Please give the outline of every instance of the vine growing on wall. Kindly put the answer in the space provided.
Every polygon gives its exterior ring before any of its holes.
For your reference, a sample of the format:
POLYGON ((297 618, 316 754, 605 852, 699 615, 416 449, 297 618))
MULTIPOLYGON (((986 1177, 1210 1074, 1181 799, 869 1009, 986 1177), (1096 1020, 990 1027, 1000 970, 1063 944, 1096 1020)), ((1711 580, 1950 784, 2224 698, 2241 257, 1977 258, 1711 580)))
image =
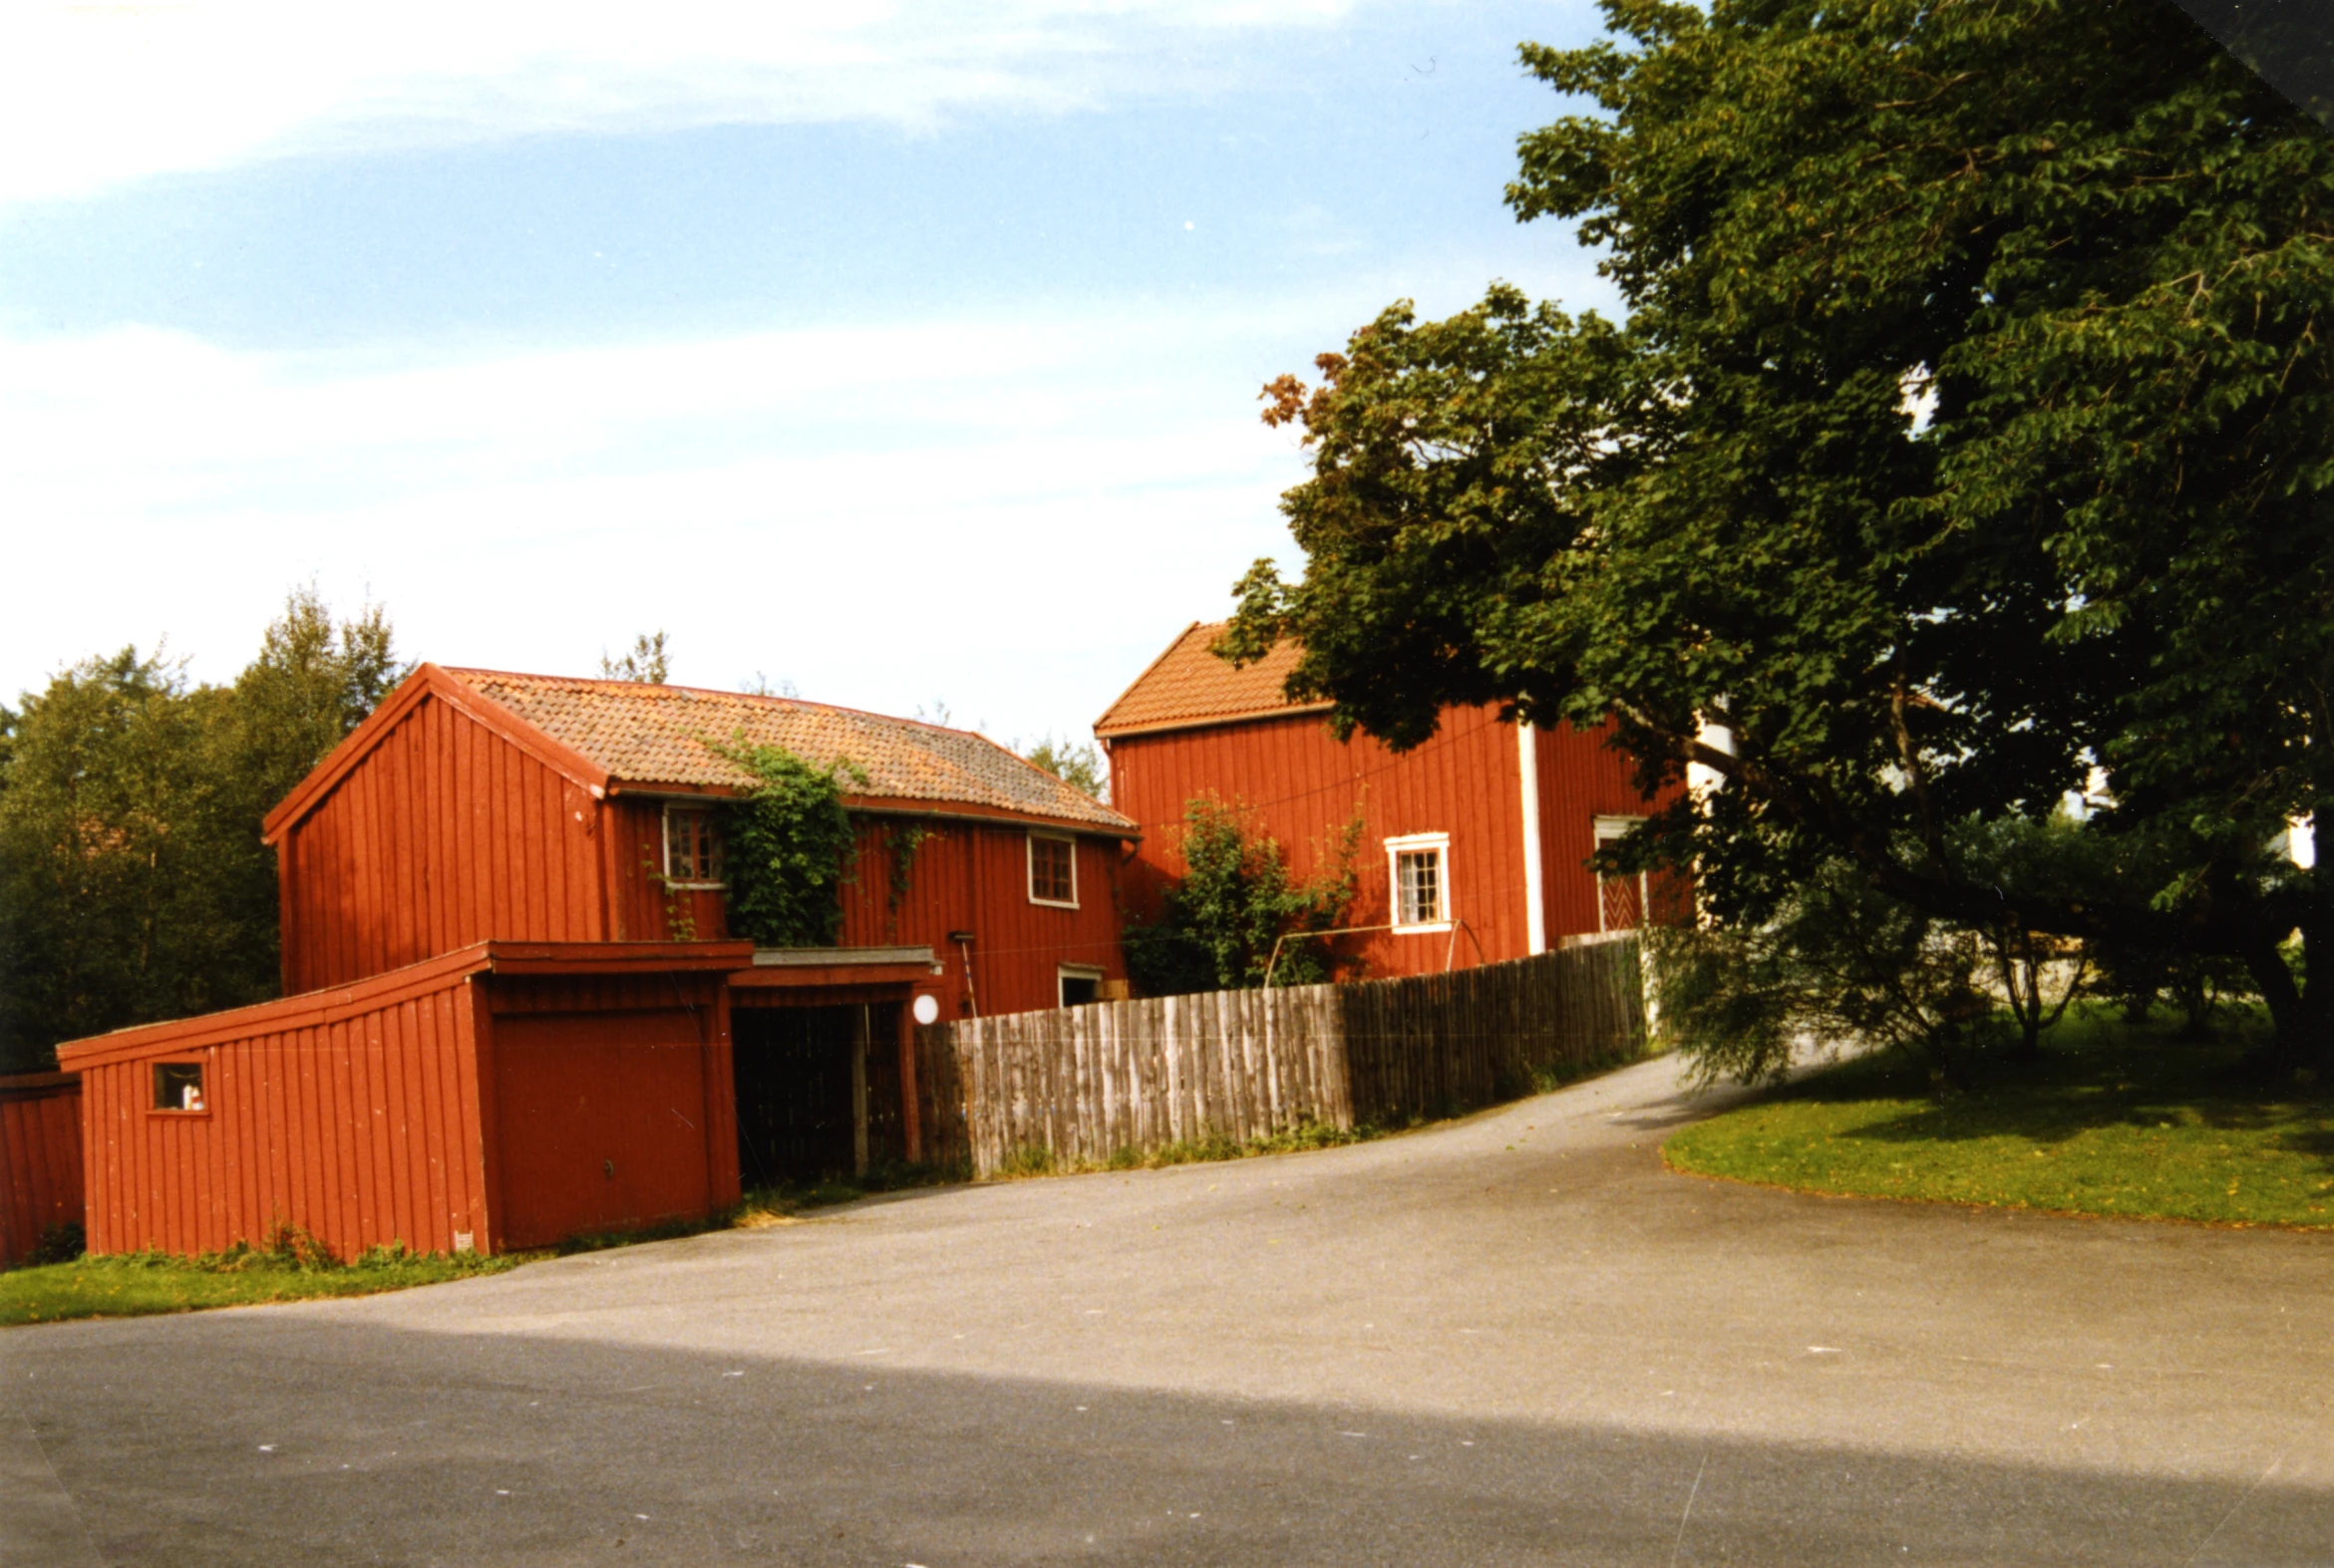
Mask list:
POLYGON ((823 770, 781 747, 745 745, 742 735, 726 746, 707 742, 710 749, 754 777, 755 787, 723 808, 723 817, 730 916, 734 930, 764 947, 814 947, 834 945, 841 922, 840 890, 850 879, 848 864, 855 839, 841 796, 845 782, 866 788, 869 776, 845 758, 823 770))
POLYGON ((918 821, 902 825, 886 823, 882 830, 882 843, 889 861, 886 895, 887 937, 893 941, 897 938, 899 913, 911 888, 914 864, 919 850, 927 838, 938 836, 938 830, 918 821))
POLYGON ((662 899, 667 940, 679 942, 692 942, 698 939, 694 902, 675 880, 662 870, 657 849, 652 846, 642 846, 642 867, 645 878, 660 891, 662 899))

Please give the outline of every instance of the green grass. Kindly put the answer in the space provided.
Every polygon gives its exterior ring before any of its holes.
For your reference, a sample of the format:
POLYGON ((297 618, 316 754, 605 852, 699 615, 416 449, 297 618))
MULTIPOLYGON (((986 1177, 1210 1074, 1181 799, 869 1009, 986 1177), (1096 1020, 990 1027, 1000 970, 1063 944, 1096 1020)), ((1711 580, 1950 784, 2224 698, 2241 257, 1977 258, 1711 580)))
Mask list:
POLYGON ((0 1274, 0 1326, 58 1322, 71 1319, 139 1316, 316 1298, 367 1295, 501 1271, 523 1260, 521 1256, 499 1257, 419 1255, 400 1247, 382 1247, 344 1265, 310 1250, 290 1248, 265 1251, 243 1248, 190 1258, 159 1253, 118 1254, 22 1268, 0 1274))
POLYGON ((2218 1224, 2334 1228, 2334 1092, 2291 1071, 2271 1075, 2250 1053, 2262 1042, 2257 1024, 2245 1021, 2205 1044, 2180 1042, 2165 1029, 2135 1029, 2106 1012, 2071 1018, 2048 1037, 2039 1061, 1982 1063, 1973 1090, 1938 1100, 1927 1094, 1925 1073, 1893 1057, 1854 1062, 1683 1130, 1666 1141, 1663 1157, 1674 1170, 1827 1194, 1989 1205, 2094 1215, 2176 1219, 2218 1224))

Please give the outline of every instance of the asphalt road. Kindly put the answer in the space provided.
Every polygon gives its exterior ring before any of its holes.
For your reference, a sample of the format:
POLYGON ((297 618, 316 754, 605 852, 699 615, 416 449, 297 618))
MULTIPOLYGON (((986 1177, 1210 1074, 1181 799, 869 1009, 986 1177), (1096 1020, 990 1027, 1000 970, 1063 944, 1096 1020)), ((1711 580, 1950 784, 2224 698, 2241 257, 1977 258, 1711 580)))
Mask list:
POLYGON ((1457 1125, 1353 1148, 1237 1163, 936 1191, 857 1205, 812 1222, 590 1255, 402 1296, 0 1333, 0 1563, 405 1563, 1203 1564, 2334 1564, 2334 1239, 1807 1198, 1668 1175, 1654 1152, 1665 1129, 1700 1111, 1662 1061, 1457 1125))

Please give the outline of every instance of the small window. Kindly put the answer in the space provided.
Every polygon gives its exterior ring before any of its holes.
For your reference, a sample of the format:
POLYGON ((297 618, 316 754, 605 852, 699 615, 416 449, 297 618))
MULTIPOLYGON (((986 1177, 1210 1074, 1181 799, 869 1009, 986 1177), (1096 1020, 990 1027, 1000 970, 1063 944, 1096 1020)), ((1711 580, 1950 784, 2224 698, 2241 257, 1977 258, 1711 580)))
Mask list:
POLYGON ((1029 838, 1029 896, 1033 902, 1075 907, 1077 903, 1074 845, 1071 839, 1033 834, 1029 838))
POLYGON ((714 827, 712 811, 706 807, 668 806, 665 813, 665 877, 671 883, 683 886, 719 886, 722 878, 720 843, 714 827))
POLYGON ((159 1063, 154 1066, 155 1109, 179 1111, 203 1111, 206 1107, 204 1089, 204 1066, 198 1063, 159 1063))
POLYGON ((1101 993, 1105 975, 1101 969, 1087 966, 1064 965, 1058 967, 1059 1006, 1066 1008, 1086 1005, 1102 1000, 1101 993))
POLYGON ((1418 834, 1386 840, 1391 885, 1389 898, 1396 930, 1446 929, 1453 918, 1448 859, 1448 834, 1418 834))

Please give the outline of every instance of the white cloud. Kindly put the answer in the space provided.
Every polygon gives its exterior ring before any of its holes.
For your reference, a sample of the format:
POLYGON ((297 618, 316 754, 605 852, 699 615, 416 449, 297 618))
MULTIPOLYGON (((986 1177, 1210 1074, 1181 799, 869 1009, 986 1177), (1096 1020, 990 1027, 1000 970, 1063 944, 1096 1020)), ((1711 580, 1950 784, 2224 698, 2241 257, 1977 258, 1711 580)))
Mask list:
POLYGON ((1271 0, 1233 5, 1036 0, 983 4, 578 4, 15 7, 0 13, 0 202, 78 196, 153 174, 217 168, 284 156, 447 145, 544 133, 661 131, 728 123, 871 121, 923 128, 954 112, 986 108, 1063 112, 1115 95, 1203 86, 1227 68, 1221 58, 1177 84, 1174 50, 1158 42, 1330 20, 1346 8, 1337 0, 1271 0))
POLYGON ((336 357, 243 353, 150 327, 0 346, 0 512, 15 520, 0 635, 0 690, 23 689, 69 659, 167 634, 206 679, 232 675, 289 585, 312 577, 343 603, 370 591, 390 605, 409 653, 442 660, 576 673, 638 630, 664 626, 677 643, 677 679, 728 687, 758 670, 795 679, 809 696, 896 711, 944 696, 963 720, 1028 735, 1089 721, 1175 627, 1224 608, 1229 581, 1256 555, 1286 547, 1273 499, 1302 470, 1289 441, 1255 422, 1256 344, 1283 310, 835 328, 383 365, 336 357))

